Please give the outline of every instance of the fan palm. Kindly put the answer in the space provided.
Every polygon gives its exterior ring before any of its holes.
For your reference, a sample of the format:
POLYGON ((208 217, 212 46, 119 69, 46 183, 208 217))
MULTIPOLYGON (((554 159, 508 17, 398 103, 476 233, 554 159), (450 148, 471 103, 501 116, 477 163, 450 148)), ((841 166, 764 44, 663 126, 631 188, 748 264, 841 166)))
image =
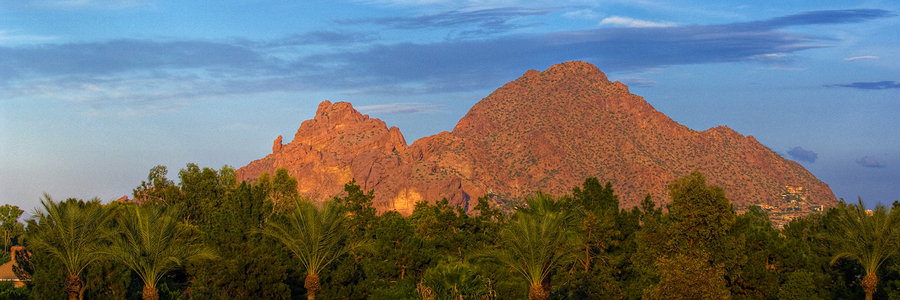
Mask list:
POLYGON ((549 298, 549 284, 548 280, 551 272, 555 267, 572 261, 578 248, 577 241, 573 239, 572 229, 573 221, 571 214, 564 210, 552 197, 539 193, 533 197, 526 198, 527 208, 520 208, 507 225, 500 231, 500 247, 482 255, 493 258, 506 265, 525 278, 529 285, 529 300, 543 300, 549 298))
POLYGON ((83 291, 84 283, 80 276, 82 272, 87 266, 103 257, 101 250, 104 239, 102 228, 106 227, 111 215, 100 203, 98 198, 87 202, 71 199, 58 203, 52 200, 50 196, 45 193, 41 201, 44 211, 37 211, 32 219, 28 220, 29 246, 34 249, 59 260, 65 269, 66 276, 64 290, 70 300, 80 299, 83 291))
POLYGON ((881 205, 876 206, 875 211, 867 211, 860 198, 857 205, 847 205, 841 202, 838 208, 834 231, 831 236, 836 243, 837 254, 833 258, 831 262, 833 264, 844 258, 858 261, 863 267, 866 273, 861 284, 866 294, 866 299, 871 300, 876 289, 878 280, 876 273, 886 260, 897 254, 900 247, 900 210, 895 209, 889 213, 887 208, 881 205))
POLYGON ((441 300, 488 299, 494 294, 490 289, 490 283, 476 274, 474 267, 465 262, 455 261, 443 262, 425 272, 422 280, 419 284, 417 290, 422 298, 428 300, 441 300))
POLYGON ((202 240, 199 230, 194 226, 186 224, 180 220, 181 212, 176 208, 147 204, 141 205, 125 204, 120 207, 115 229, 110 238, 110 246, 105 252, 119 262, 130 268, 143 280, 144 284, 142 296, 144 300, 159 300, 157 285, 165 274, 182 266, 187 260, 214 257, 211 251, 202 244, 202 240))
POLYGON ((304 283, 307 290, 307 299, 314 300, 316 292, 320 289, 319 274, 322 270, 337 258, 363 245, 361 241, 349 241, 350 232, 345 223, 346 219, 337 205, 331 201, 325 202, 321 210, 316 208, 312 203, 295 199, 294 206, 287 216, 278 220, 270 220, 264 229, 259 232, 273 238, 281 243, 300 260, 302 268, 308 273, 304 283))

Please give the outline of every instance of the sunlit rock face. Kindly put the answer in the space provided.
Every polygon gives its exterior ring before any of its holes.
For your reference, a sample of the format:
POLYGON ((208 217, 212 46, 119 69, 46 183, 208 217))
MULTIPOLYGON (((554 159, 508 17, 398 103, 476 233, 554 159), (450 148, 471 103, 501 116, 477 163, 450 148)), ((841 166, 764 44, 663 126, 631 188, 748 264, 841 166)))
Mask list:
POLYGON ((780 156, 749 136, 744 136, 724 126, 698 132, 679 124, 656 110, 641 97, 631 94, 623 83, 609 81, 594 65, 582 62, 568 62, 554 66, 543 72, 531 70, 515 81, 506 84, 472 107, 452 131, 422 138, 408 146, 399 129, 359 113, 349 103, 324 101, 319 105, 315 118, 303 122, 291 142, 282 146, 281 136, 274 141, 273 153, 238 170, 239 180, 255 180, 263 171, 272 174, 278 168, 286 168, 298 181, 299 192, 315 201, 323 201, 342 194, 343 185, 353 179, 365 190, 375 190, 375 207, 381 212, 391 210, 409 214, 417 201, 435 202, 447 197, 451 205, 472 209, 479 197, 489 195, 494 203, 516 204, 523 195, 539 191, 560 195, 567 193, 588 176, 611 182, 624 208, 636 205, 649 193, 656 202, 668 202, 666 184, 695 170, 703 171, 710 183, 722 186, 737 209, 752 204, 781 206, 783 186, 804 187, 807 205, 832 206, 836 201, 831 189, 798 164, 780 156))
POLYGON ((416 202, 436 197, 447 197, 455 204, 464 203, 469 200, 460 187, 458 178, 449 177, 425 181, 410 180, 414 165, 404 161, 408 146, 401 132, 395 127, 388 128, 384 122, 359 113, 347 102, 332 103, 326 100, 319 105, 315 118, 303 122, 291 142, 282 146, 281 136, 274 141, 273 153, 236 171, 240 180, 254 181, 263 171, 273 175, 276 169, 285 167, 298 181, 298 189, 301 194, 317 201, 323 201, 341 194, 344 184, 354 179, 365 190, 375 189, 375 204, 379 211, 394 210, 407 214, 411 212, 416 202))

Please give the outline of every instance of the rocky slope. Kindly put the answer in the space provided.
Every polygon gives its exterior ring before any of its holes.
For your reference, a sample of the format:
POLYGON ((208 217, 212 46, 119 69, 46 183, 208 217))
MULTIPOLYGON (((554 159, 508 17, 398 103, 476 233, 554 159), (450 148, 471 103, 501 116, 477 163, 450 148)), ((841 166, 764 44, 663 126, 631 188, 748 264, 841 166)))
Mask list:
POLYGON ((695 170, 703 171, 711 183, 722 186, 737 208, 755 204, 783 207, 787 205, 783 193, 802 187, 805 206, 834 204, 835 197, 829 188, 797 163, 783 158, 754 139, 722 126, 698 132, 677 123, 656 110, 639 96, 630 94, 626 85, 611 81, 593 65, 582 62, 566 62, 540 72, 531 69, 520 78, 503 86, 475 105, 453 130, 420 139, 408 146, 397 128, 358 112, 348 103, 321 102, 314 119, 303 122, 291 142, 283 146, 280 135, 273 144, 273 153, 238 170, 239 180, 254 180, 264 171, 273 174, 276 168, 285 168, 298 179, 300 193, 319 201, 339 195, 345 183, 354 178, 366 190, 375 189, 375 206, 381 211, 395 210, 408 215, 417 201, 448 199, 452 204, 467 207, 479 197, 489 194, 496 203, 514 203, 524 195, 538 190, 562 195, 591 175, 612 183, 624 207, 637 205, 648 192, 658 202, 668 202, 666 184, 695 170))

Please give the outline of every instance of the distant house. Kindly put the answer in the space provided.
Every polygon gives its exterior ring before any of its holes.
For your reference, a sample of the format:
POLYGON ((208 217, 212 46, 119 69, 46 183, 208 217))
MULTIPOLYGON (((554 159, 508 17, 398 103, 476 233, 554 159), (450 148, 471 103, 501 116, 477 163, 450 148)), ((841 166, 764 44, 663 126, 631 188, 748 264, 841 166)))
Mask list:
POLYGON ((14 246, 10 248, 11 256, 11 261, 8 262, 0 266, 0 281, 12 281, 15 287, 21 287, 25 285, 25 281, 23 281, 18 278, 13 270, 13 266, 16 265, 16 254, 21 251, 25 251, 25 248, 22 246, 14 246))

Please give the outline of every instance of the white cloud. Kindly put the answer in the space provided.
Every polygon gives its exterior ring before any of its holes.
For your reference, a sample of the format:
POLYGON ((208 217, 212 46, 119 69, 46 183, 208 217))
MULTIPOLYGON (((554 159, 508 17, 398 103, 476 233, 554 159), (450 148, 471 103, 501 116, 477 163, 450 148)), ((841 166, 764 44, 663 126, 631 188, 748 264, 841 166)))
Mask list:
POLYGON ((57 38, 54 36, 24 35, 16 34, 4 30, 0 30, 0 45, 13 45, 26 43, 43 42, 53 40, 57 38))
POLYGON ((604 19, 599 23, 602 25, 614 25, 621 26, 638 28, 657 27, 671 27, 676 25, 673 23, 667 22, 663 23, 640 20, 625 17, 613 16, 604 19))
POLYGON ((862 59, 876 59, 880 58, 877 56, 873 56, 869 55, 867 56, 859 56, 846 58, 843 60, 850 61, 862 59))
POLYGON ((413 113, 434 111, 440 109, 440 105, 416 103, 392 103, 388 104, 369 105, 357 107, 357 110, 367 113, 388 114, 398 114, 413 113))
POLYGON ((567 12, 561 15, 565 18, 576 19, 595 19, 600 17, 600 14, 597 13, 592 10, 588 9, 581 9, 583 10, 571 11, 567 12))

